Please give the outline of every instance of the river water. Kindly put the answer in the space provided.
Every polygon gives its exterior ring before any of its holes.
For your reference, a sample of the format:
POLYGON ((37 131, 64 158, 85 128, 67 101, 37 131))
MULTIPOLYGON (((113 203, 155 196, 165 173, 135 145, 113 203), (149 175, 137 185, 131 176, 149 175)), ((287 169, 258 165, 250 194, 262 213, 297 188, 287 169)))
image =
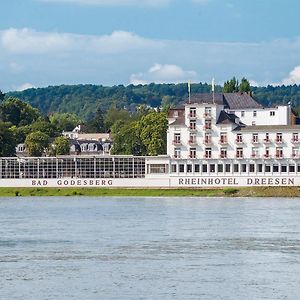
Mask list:
POLYGON ((169 198, 86 198, 63 197, 59 198, 0 198, 0 299, 9 300, 20 299, 25 300, 40 299, 78 299, 83 300, 104 299, 280 299, 300 299, 300 199, 293 199, 169 198))

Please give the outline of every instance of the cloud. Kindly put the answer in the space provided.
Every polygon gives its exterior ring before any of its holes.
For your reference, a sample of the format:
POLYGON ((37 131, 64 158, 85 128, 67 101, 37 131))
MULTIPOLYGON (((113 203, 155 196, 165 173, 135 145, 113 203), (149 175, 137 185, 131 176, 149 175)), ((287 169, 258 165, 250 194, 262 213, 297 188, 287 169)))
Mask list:
POLYGON ((181 68, 180 66, 168 64, 163 65, 159 64, 155 64, 145 73, 132 74, 130 78, 130 82, 135 85, 140 84, 145 84, 153 82, 156 83, 179 83, 186 82, 189 80, 194 80, 198 77, 196 71, 188 71, 181 68))
POLYGON ((35 86, 33 84, 29 83, 25 83, 15 88, 17 91, 23 91, 27 89, 34 88, 35 86))
POLYGON ((8 52, 20 54, 41 54, 57 52, 58 53, 65 53, 77 51, 80 52, 87 52, 94 51, 98 53, 117 53, 147 48, 159 47, 163 46, 163 43, 154 40, 146 39, 130 32, 122 31, 116 31, 109 35, 96 36, 88 35, 82 35, 66 33, 48 32, 39 32, 35 30, 26 28, 20 29, 11 28, 6 30, 0 31, 0 45, 8 52))
POLYGON ((289 74, 288 77, 287 77, 282 80, 282 84, 287 85, 291 85, 298 84, 296 85, 300 84, 300 66, 296 66, 289 74))
POLYGON ((103 6, 144 6, 157 7, 166 5, 172 0, 39 0, 40 2, 57 3, 74 4, 78 5, 103 6))

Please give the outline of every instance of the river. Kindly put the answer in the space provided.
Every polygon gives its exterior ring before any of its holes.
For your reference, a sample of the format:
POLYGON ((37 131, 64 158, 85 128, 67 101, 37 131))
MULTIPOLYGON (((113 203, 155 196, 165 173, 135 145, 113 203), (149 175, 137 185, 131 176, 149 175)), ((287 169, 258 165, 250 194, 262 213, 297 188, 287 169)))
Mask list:
POLYGON ((300 287, 300 199, 166 198, 109 198, 63 197, 43 198, 0 198, 0 299, 45 300, 76 299, 80 300, 107 299, 215 299, 299 299, 300 287))

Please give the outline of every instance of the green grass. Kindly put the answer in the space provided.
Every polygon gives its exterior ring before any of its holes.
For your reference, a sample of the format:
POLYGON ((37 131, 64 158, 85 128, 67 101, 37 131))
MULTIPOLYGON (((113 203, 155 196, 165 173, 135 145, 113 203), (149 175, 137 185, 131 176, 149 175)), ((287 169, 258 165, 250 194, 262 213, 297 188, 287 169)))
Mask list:
POLYGON ((213 189, 135 189, 113 188, 0 188, 0 197, 11 197, 34 196, 125 196, 158 197, 226 197, 300 197, 300 187, 251 187, 247 188, 235 188, 213 189))

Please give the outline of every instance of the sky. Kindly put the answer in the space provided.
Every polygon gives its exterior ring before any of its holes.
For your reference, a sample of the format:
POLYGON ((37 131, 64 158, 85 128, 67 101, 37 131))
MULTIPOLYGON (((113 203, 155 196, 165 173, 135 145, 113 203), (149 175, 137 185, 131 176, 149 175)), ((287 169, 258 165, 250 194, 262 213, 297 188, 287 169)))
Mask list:
POLYGON ((104 0, 0 0, 0 89, 4 91, 21 90, 32 87, 41 87, 64 84, 100 84, 104 85, 160 83, 199 82, 210 82, 213 78, 220 84, 234 76, 238 78, 247 77, 253 85, 263 85, 300 84, 300 23, 299 18, 300 0, 104 0))

